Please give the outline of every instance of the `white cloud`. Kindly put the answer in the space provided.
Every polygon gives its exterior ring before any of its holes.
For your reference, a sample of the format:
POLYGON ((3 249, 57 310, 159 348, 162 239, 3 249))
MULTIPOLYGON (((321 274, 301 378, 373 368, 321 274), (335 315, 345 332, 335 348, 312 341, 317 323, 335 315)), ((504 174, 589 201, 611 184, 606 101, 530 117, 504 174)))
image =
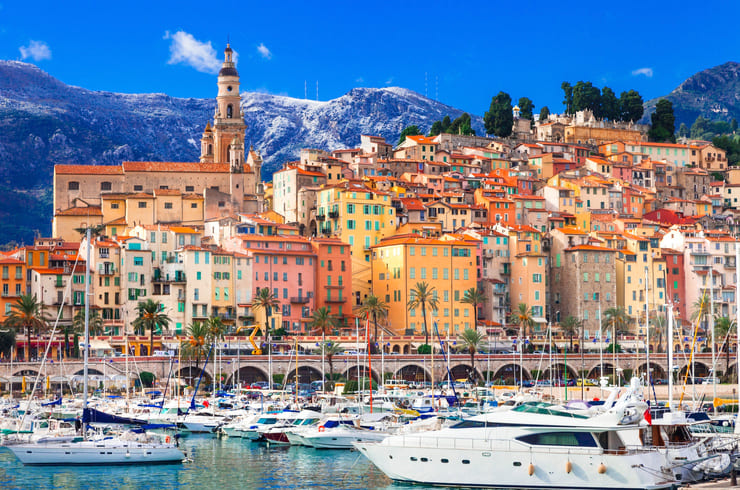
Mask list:
POLYGON ((385 81, 385 85, 391 85, 393 83, 394 79, 394 77, 390 77, 385 81))
POLYGON ((176 64, 180 63, 188 65, 203 73, 218 73, 221 63, 210 41, 206 42, 202 42, 195 39, 193 35, 183 31, 179 31, 173 34, 168 31, 164 34, 164 39, 171 39, 169 64, 176 64))
POLYGON ((359 77, 354 81, 357 83, 364 83, 364 79, 363 77, 359 77))
POLYGON ((653 75, 653 69, 648 67, 643 67, 645 68, 640 68, 632 71, 632 75, 635 76, 643 75, 648 78, 651 78, 653 75))
POLYGON ((48 45, 48 44, 42 41, 31 40, 28 46, 23 46, 19 47, 22 59, 30 58, 34 61, 38 61, 51 59, 52 55, 51 50, 48 45))
POLYGON ((260 45, 256 47, 258 52, 263 58, 267 59, 271 59, 272 55, 271 51, 263 44, 265 43, 260 43, 260 45))

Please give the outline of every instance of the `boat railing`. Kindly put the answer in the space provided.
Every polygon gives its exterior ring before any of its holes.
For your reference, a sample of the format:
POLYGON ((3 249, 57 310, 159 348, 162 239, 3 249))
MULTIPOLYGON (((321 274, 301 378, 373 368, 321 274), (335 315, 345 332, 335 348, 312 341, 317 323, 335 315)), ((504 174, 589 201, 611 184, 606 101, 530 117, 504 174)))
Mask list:
POLYGON ((531 446, 516 440, 509 439, 436 437, 404 435, 399 442, 401 447, 461 450, 502 451, 513 452, 531 452, 555 454, 566 454, 576 452, 583 454, 591 454, 595 455, 606 454, 631 454, 642 453, 650 451, 646 448, 637 446, 633 447, 621 447, 617 450, 610 451, 597 447, 548 446, 544 445, 531 446))

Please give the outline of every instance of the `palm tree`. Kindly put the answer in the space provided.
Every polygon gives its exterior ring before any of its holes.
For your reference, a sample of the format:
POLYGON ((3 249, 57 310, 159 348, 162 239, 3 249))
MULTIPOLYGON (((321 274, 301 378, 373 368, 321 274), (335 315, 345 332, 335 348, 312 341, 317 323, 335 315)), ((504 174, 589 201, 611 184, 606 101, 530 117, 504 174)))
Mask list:
POLYGON ((407 306, 409 310, 413 310, 421 306, 422 311, 425 339, 425 344, 429 346, 429 333, 427 325, 427 320, 426 309, 428 305, 433 311, 437 310, 439 301, 438 301, 435 288, 424 281, 416 283, 416 286, 410 291, 411 297, 407 306))
POLYGON ((662 349, 663 335, 666 330, 667 324, 667 320, 665 315, 658 315, 650 319, 650 325, 651 323, 653 333, 656 334, 657 332, 658 340, 658 349, 662 349))
POLYGON ((160 301, 155 301, 151 299, 147 299, 146 301, 138 303, 137 308, 138 316, 133 322, 134 328, 140 331, 150 330, 150 339, 149 356, 153 353, 154 340, 153 339, 155 330, 159 329, 160 334, 170 324, 170 318, 163 312, 164 306, 160 301))
POLYGON ((483 341, 484 336, 474 329, 467 328, 459 335, 459 339, 462 343, 470 355, 471 365, 471 380, 474 381, 477 377, 474 363, 475 361, 475 355, 483 341))
POLYGON ((343 347, 337 343, 326 340, 319 345, 318 352, 319 353, 323 352, 325 358, 329 365, 330 377, 330 385, 333 390, 334 379, 333 360, 333 356, 343 352, 343 347))
MULTIPOLYGON (((103 321, 98 310, 90 310, 88 318, 89 332, 91 336, 105 335, 103 321)), ((84 332, 85 326, 85 316, 84 309, 80 309, 74 316, 73 321, 74 330, 78 332, 84 332)))
POLYGON ((730 358, 729 338, 732 333, 736 331, 737 325, 735 320, 731 320, 727 317, 721 316, 723 317, 717 316, 714 323, 715 334, 725 338, 724 339, 721 348, 725 350, 726 354, 726 361, 725 373, 726 375, 729 367, 730 358))
POLYGON ((510 316, 510 322, 519 325, 522 337, 521 341, 522 343, 527 336, 527 328, 533 328, 534 322, 532 310, 526 303, 519 303, 517 311, 510 316))
POLYGON ((311 323, 312 328, 311 333, 327 334, 330 333, 336 326, 337 319, 333 317, 327 307, 321 307, 313 312, 311 323))
POLYGON ((206 322, 194 321, 186 330, 186 338, 181 341, 181 348, 182 356, 187 359, 195 359, 196 363, 196 370, 199 370, 199 364, 201 357, 206 356, 209 350, 208 346, 209 342, 210 329, 206 322))
POLYGON ((706 318, 713 312, 710 312, 711 302, 708 291, 704 290, 697 299, 692 306, 692 313, 690 317, 691 321, 695 321, 699 325, 701 325, 702 320, 706 320, 706 318))
POLYGON ((223 322, 221 318, 216 316, 211 316, 205 322, 208 329, 208 337, 211 342, 217 342, 226 335, 227 327, 223 322))
POLYGON ((362 315, 372 315, 374 324, 374 340, 373 344, 377 342, 378 334, 378 325, 377 320, 379 316, 383 318, 387 316, 389 308, 387 303, 374 295, 370 294, 365 300, 359 311, 362 315))
POLYGON ((463 299, 461 301, 462 303, 469 304, 473 307, 474 317, 474 328, 477 332, 478 326, 478 307, 486 302, 486 298, 482 291, 476 288, 471 288, 465 291, 463 299))
POLYGON ((11 307, 11 311, 5 321, 5 326, 15 328, 21 331, 25 328, 27 335, 27 344, 24 353, 27 361, 31 360, 31 333, 34 328, 37 331, 46 328, 48 320, 44 312, 44 305, 37 299, 36 295, 21 295, 11 307))
MULTIPOLYGON (((560 326, 563 333, 569 337, 570 351, 573 352, 573 337, 579 333, 582 326, 582 321, 571 315, 569 315, 561 322, 560 326)), ((579 346, 582 350, 583 345, 579 346)))
POLYGON ((265 328, 264 332, 266 336, 270 330, 269 323, 273 308, 278 308, 279 302, 275 296, 270 290, 269 288, 263 288, 258 291, 258 294, 254 297, 252 305, 252 310, 257 310, 261 309, 265 311, 265 328))

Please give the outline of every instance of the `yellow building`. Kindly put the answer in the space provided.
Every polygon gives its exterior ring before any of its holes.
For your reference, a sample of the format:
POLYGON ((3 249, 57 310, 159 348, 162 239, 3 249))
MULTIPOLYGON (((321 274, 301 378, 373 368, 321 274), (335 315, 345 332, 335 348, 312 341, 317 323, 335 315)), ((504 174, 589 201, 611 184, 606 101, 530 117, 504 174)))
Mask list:
POLYGON ((359 305, 370 292, 370 248, 379 243, 382 238, 393 235, 396 231, 395 216, 395 209, 391 204, 391 196, 387 193, 371 190, 356 182, 344 182, 339 184, 322 188, 318 193, 316 219, 318 223, 316 227, 317 234, 336 237, 350 245, 353 276, 352 292, 355 297, 354 305, 359 305))
POLYGON ((407 306, 411 299, 411 292, 419 282, 426 282, 433 290, 438 302, 438 310, 427 309, 427 323, 430 335, 435 321, 441 335, 459 333, 465 329, 474 327, 474 315, 472 306, 461 302, 467 289, 477 287, 476 243, 456 240, 440 240, 423 238, 417 235, 397 235, 383 240, 373 247, 371 264, 373 293, 388 304, 389 310, 387 320, 388 328, 398 334, 408 333, 423 334, 424 321, 420 310, 409 310, 407 306))

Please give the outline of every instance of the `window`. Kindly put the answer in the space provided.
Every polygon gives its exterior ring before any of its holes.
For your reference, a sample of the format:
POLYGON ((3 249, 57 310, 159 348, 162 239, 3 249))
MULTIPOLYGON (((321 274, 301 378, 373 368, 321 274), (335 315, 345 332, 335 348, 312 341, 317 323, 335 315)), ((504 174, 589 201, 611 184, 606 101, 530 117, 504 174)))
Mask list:
POLYGON ((141 185, 134 185, 134 191, 137 192, 143 191, 143 186, 141 185))
POLYGON ((112 187, 111 184, 111 182, 101 182, 100 186, 100 190, 103 191, 110 191, 112 187))
POLYGON ((165 202, 164 204, 164 208, 167 209, 173 209, 173 203, 171 202, 165 202))
POLYGON ((79 182, 74 181, 70 181, 68 184, 68 190, 79 190, 79 182))
POLYGON ((138 208, 146 208, 147 206, 147 202, 143 201, 139 201, 138 204, 138 208))
POLYGON ((186 192, 194 192, 194 186, 186 186, 185 189, 186 192))
POLYGON ((144 262, 143 257, 134 257, 134 266, 143 266, 144 264, 144 262))

